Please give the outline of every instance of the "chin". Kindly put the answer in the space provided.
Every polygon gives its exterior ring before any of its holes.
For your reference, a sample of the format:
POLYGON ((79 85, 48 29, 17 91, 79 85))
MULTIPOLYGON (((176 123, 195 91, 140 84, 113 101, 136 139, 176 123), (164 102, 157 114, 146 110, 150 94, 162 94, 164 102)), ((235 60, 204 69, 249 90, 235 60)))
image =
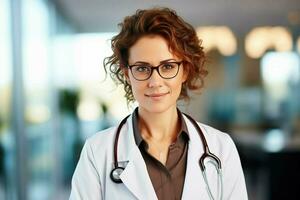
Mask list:
POLYGON ((165 112, 174 107, 176 108, 176 104, 167 104, 169 105, 163 104, 153 104, 155 105, 151 104, 153 105, 140 105, 139 108, 145 110, 147 112, 151 113, 155 113, 157 114, 165 112))

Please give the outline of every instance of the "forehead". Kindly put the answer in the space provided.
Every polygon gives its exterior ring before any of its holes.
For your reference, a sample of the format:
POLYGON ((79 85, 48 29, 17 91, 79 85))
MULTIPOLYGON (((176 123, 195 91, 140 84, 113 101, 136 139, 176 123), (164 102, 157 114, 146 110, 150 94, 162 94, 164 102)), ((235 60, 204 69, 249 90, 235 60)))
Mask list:
POLYGON ((129 56, 128 60, 130 64, 140 61, 156 64, 163 60, 171 59, 175 59, 177 58, 170 50, 168 42, 163 37, 156 35, 146 35, 148 36, 143 36, 137 40, 135 44, 130 48, 129 49, 129 56))

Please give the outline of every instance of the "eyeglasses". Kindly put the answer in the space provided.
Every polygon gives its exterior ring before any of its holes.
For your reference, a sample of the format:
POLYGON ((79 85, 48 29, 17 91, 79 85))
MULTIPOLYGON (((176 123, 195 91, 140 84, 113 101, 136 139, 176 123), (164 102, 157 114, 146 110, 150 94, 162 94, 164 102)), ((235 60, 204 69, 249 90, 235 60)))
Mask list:
POLYGON ((153 66, 147 63, 144 63, 132 65, 128 66, 134 78, 139 81, 143 81, 149 79, 151 76, 154 70, 157 70, 158 73, 162 78, 167 79, 171 79, 175 77, 178 73, 179 69, 179 67, 182 63, 182 61, 178 62, 166 62, 162 63, 157 66, 153 66))

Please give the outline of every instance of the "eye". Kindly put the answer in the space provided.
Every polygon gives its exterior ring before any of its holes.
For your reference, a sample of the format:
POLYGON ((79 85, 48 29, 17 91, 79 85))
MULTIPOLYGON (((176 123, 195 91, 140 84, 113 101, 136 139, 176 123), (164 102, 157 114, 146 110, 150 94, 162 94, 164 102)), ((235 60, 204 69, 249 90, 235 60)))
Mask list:
POLYGON ((176 68, 176 63, 165 63, 162 65, 162 69, 165 70, 171 70, 175 68, 176 68))
POLYGON ((139 65, 141 66, 136 66, 134 67, 134 71, 141 73, 148 73, 150 71, 150 67, 145 65, 139 65))

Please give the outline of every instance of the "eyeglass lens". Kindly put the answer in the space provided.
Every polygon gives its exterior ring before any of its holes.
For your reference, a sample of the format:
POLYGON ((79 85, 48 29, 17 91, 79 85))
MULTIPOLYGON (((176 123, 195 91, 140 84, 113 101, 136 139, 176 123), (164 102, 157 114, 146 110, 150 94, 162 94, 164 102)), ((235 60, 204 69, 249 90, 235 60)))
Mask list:
POLYGON ((168 63, 163 63, 159 65, 156 67, 154 67, 149 64, 144 64, 134 65, 130 66, 131 71, 134 78, 138 80, 146 80, 150 78, 153 72, 153 70, 157 70, 160 76, 165 79, 169 79, 174 78, 177 74, 179 70, 179 65, 180 67, 181 62, 166 62, 168 63))

